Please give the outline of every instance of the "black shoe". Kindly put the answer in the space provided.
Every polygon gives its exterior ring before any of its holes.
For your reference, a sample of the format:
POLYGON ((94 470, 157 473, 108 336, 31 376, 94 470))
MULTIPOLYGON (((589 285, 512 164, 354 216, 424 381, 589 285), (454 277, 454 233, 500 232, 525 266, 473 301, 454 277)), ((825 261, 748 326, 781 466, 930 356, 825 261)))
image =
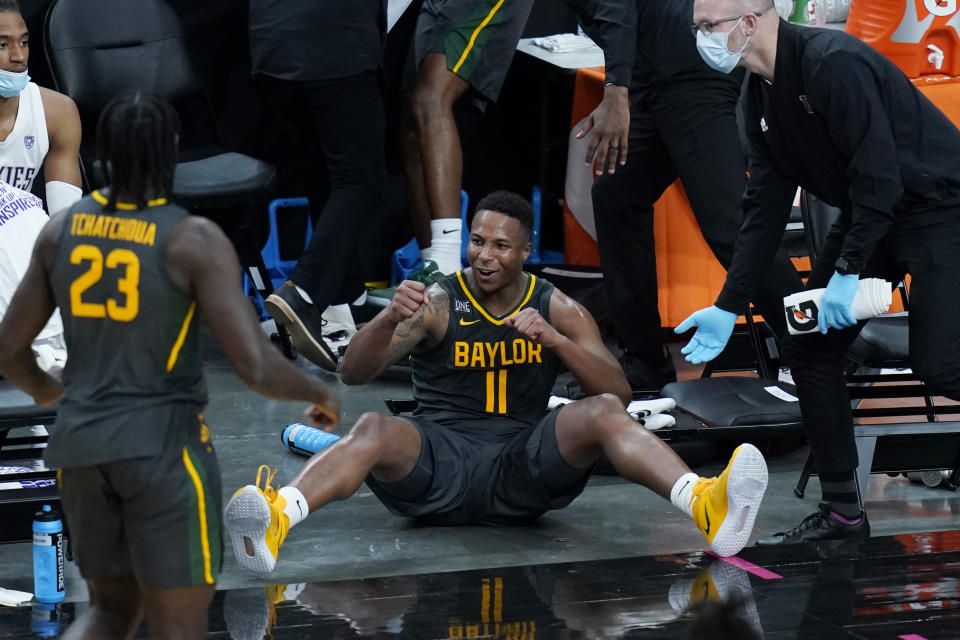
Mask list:
POLYGON ((326 370, 336 373, 338 361, 323 339, 322 335, 323 325, 322 310, 304 300, 292 285, 284 284, 279 287, 265 300, 264 307, 273 319, 287 330, 296 349, 312 362, 326 370))
POLYGON ((618 359, 624 372, 632 391, 636 393, 658 393, 666 384, 677 381, 676 371, 670 351, 664 350, 662 357, 650 359, 643 359, 626 349, 618 359))
POLYGON ((821 502, 817 511, 804 519, 798 526, 788 531, 775 533, 768 537, 757 540, 756 545, 770 545, 806 542, 841 540, 862 540, 870 537, 870 528, 866 513, 862 513, 859 521, 855 524, 845 524, 836 519, 831 517, 829 505, 821 502))

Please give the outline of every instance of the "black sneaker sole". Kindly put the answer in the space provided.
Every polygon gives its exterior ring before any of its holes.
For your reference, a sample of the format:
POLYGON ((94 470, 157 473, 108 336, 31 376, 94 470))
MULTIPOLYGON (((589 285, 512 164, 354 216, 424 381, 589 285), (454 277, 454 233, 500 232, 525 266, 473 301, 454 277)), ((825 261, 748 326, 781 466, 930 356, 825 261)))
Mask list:
POLYGON ((264 307, 273 319, 284 326, 290 335, 294 347, 309 360, 327 371, 334 372, 338 370, 336 358, 327 346, 313 337, 304 324, 286 301, 278 295, 272 294, 264 301, 264 307))

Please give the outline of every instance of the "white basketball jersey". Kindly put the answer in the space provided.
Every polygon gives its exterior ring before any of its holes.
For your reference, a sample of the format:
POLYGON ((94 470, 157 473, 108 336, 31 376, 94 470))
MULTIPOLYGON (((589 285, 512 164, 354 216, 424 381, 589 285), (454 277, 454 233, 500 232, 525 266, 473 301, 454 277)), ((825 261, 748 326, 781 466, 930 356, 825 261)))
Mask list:
POLYGON ((0 141, 0 180, 16 188, 26 191, 31 191, 36 176, 43 163, 49 147, 46 119, 39 88, 35 83, 30 82, 20 94, 17 117, 13 129, 4 141, 0 141))

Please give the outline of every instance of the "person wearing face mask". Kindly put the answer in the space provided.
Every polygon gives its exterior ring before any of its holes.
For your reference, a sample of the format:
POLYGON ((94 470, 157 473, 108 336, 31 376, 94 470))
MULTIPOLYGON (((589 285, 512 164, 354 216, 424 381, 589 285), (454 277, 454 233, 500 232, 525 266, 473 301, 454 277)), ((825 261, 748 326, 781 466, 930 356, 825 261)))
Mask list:
MULTIPOLYGON (((78 156, 81 137, 81 124, 76 106, 69 97, 31 83, 27 69, 29 54, 29 35, 16 0, 0 0, 0 180, 12 188, 3 190, 3 194, 32 204, 28 207, 19 207, 17 216, 3 222, 0 228, 0 319, 4 315, 9 302, 26 269, 36 237, 48 218, 40 206, 34 206, 29 194, 42 167, 46 184, 46 209, 50 216, 64 210, 82 196, 78 156)), ((66 357, 62 321, 58 312, 54 314, 33 345, 41 368, 48 370, 55 366, 62 366, 66 357)))
POLYGON ((743 204, 744 216, 731 267, 714 306, 696 312, 676 329, 680 333, 696 325, 698 330, 682 351, 693 364, 709 361, 724 349, 736 318, 758 287, 780 241, 798 185, 842 212, 828 233, 806 287, 826 288, 818 315, 819 332, 788 337, 783 354, 792 372, 824 497, 819 509, 796 527, 760 541, 768 544, 866 537, 870 528, 859 501, 854 472, 858 463, 848 394, 845 385, 846 350, 864 325, 852 316, 851 305, 859 278, 877 277, 896 283, 910 273, 910 365, 934 393, 960 400, 960 191, 960 131, 888 59, 867 44, 843 32, 792 25, 776 17, 772 0, 695 0, 693 15, 701 55, 712 67, 726 71, 741 65, 751 72, 744 99, 746 131, 750 144, 750 177, 743 204))
MULTIPOLYGON (((619 0, 609 5, 635 4, 636 24, 610 20, 610 10, 600 2, 569 0, 586 32, 604 49, 608 81, 629 86, 630 102, 623 100, 621 118, 629 124, 629 135, 620 142, 602 143, 610 161, 595 163, 597 176, 592 195, 599 252, 617 341, 624 350, 619 360, 634 391, 655 390, 676 379, 674 365, 662 342, 654 238, 653 205, 679 176, 704 238, 721 265, 729 267, 741 218, 741 202, 746 179, 746 165, 735 113, 743 76, 709 68, 699 56, 690 23, 694 0, 619 0), (629 69, 633 72, 611 77, 611 70, 629 69)), ((786 332, 781 299, 801 287, 800 279, 785 253, 780 252, 753 299, 778 337, 786 332)), ((589 118, 582 131, 596 142, 601 138, 592 129, 594 122, 608 111, 603 104, 589 118)))

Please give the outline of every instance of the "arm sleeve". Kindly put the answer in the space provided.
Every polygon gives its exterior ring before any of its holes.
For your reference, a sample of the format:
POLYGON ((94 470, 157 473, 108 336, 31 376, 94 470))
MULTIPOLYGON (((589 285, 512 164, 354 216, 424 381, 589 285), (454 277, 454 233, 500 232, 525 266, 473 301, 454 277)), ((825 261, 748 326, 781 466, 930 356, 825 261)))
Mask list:
POLYGON ((82 192, 81 188, 62 181, 50 181, 46 183, 46 191, 48 212, 51 217, 67 209, 82 197, 82 192))
POLYGON ((811 102, 827 120, 828 134, 842 156, 850 160, 845 174, 850 184, 848 195, 851 202, 851 223, 840 253, 856 272, 861 272, 880 239, 885 235, 895 216, 894 211, 904 192, 899 169, 897 148, 891 124, 884 108, 876 70, 855 52, 841 50, 818 58, 814 63, 808 86, 811 102))
POLYGON ((637 0, 566 0, 586 33, 604 51, 606 82, 629 88, 636 47, 637 31, 637 0))
POLYGON ((797 186, 782 174, 770 156, 760 128, 759 113, 753 102, 753 90, 744 98, 745 124, 749 143, 750 175, 743 201, 743 221, 736 241, 734 253, 723 288, 715 303, 718 308, 740 315, 745 312, 749 301, 753 298, 765 275, 767 268, 780 246, 791 209, 797 186))

